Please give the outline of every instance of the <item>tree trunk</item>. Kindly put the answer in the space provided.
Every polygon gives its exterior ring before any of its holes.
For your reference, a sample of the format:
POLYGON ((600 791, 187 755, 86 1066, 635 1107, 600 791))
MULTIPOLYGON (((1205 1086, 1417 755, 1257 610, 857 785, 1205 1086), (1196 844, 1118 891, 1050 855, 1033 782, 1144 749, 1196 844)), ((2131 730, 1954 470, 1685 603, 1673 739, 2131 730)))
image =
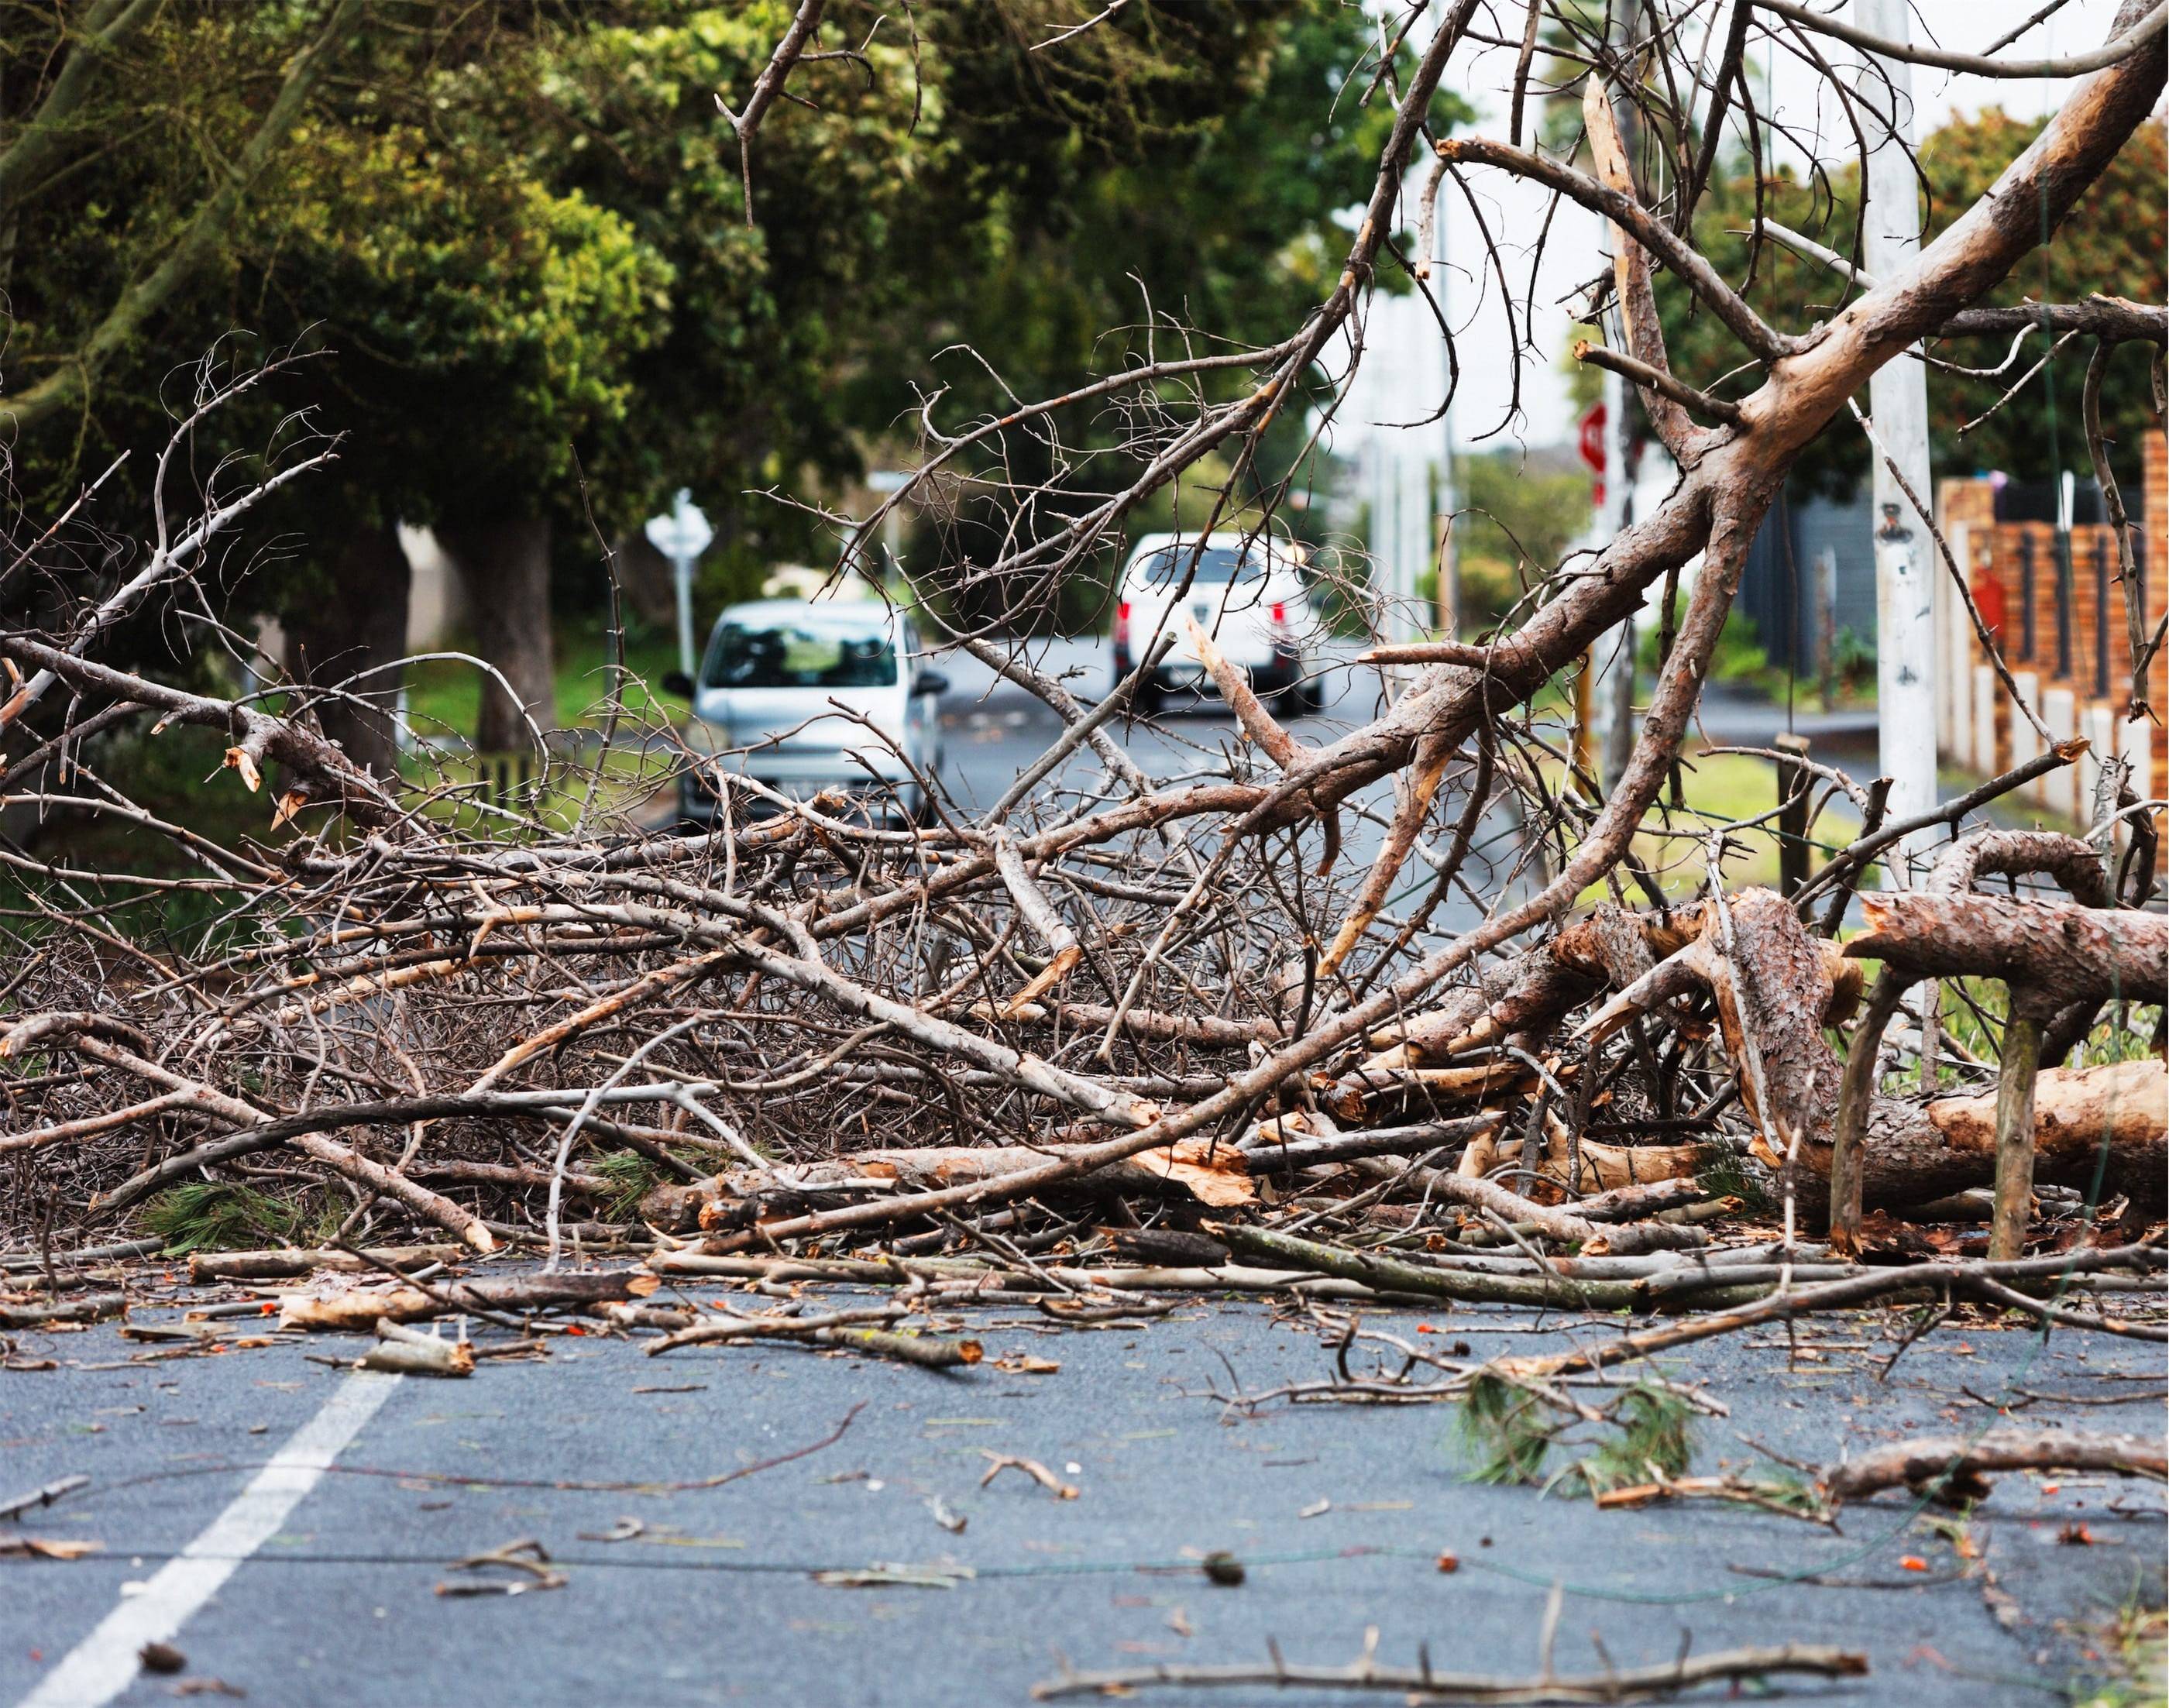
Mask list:
POLYGON ((641 532, 634 531, 620 540, 616 553, 619 587, 626 608, 643 623, 659 631, 674 632, 676 612, 673 565, 641 532))
MULTIPOLYGON (((324 689, 347 681, 359 673, 401 659, 405 653, 411 586, 411 570, 394 526, 357 528, 350 535, 323 594, 286 619, 288 668, 299 678, 324 689)), ((355 763, 382 778, 396 774, 398 751, 394 713, 404 672, 377 669, 347 690, 370 703, 367 710, 351 699, 326 700, 317 708, 322 730, 355 763)))
POLYGON ((441 532, 440 537, 463 575, 477 651, 509 682, 520 700, 516 705, 493 678, 484 679, 475 745, 480 753, 504 752, 531 745, 528 719, 546 733, 555 726, 554 662, 549 595, 550 524, 546 519, 524 517, 441 532))
MULTIPOLYGON (((2036 1077, 2031 1118, 2033 1157, 2033 1182, 2089 1189, 2098 1168, 2104 1169, 2104 1194, 2128 1192, 2140 1204, 2159 1206, 2169 1168, 2169 1067, 2146 1059, 2087 1068, 2040 1071, 2036 1077)), ((1958 1191, 1989 1184, 1995 1179, 1996 1151, 1996 1091, 1940 1099, 1922 1104, 1894 1098, 1879 1098, 1870 1115, 1864 1158, 1866 1203, 1899 1208, 1926 1203, 1958 1191)), ((1825 1195, 1831 1155, 1827 1128, 1819 1128, 1801 1147, 1804 1167, 1797 1175, 1802 1205, 1819 1206, 1825 1195)))
POLYGON ((1971 893, 1895 892, 1861 897, 1866 929, 1846 945, 1848 956, 1878 958, 1916 977, 1972 976, 1997 978, 2011 986, 2014 1001, 2044 1020, 2072 1002, 2123 999, 2156 1003, 2169 988, 2169 918, 2136 909, 2095 908, 2054 901, 2010 901, 1971 893))

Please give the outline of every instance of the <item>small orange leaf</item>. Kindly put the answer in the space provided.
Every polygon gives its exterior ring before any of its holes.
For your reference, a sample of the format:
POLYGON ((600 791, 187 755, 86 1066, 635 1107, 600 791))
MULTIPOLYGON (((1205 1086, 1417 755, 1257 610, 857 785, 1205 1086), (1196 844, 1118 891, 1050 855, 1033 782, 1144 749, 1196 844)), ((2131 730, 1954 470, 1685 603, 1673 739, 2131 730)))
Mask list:
POLYGON ((1899 1562, 1901 1568, 1911 1572, 1925 1572, 1930 1569, 1928 1562, 1920 1556, 1908 1555, 1901 1557, 1899 1562))

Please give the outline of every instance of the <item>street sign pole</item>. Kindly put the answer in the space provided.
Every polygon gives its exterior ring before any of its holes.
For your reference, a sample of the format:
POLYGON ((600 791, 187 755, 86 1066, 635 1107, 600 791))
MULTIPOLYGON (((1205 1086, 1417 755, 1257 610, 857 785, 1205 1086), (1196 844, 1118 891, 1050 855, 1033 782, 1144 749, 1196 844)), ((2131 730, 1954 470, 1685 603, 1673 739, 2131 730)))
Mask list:
POLYGON ((681 555, 673 557, 673 566, 680 669, 690 678, 695 668, 692 584, 695 560, 690 556, 681 555))
POLYGON ((643 531, 652 545, 670 561, 673 567, 680 670, 690 678, 695 667, 693 603, 693 577, 700 556, 713 540, 713 529, 702 512, 690 502, 690 491, 681 488, 675 496, 671 511, 648 520, 643 531))

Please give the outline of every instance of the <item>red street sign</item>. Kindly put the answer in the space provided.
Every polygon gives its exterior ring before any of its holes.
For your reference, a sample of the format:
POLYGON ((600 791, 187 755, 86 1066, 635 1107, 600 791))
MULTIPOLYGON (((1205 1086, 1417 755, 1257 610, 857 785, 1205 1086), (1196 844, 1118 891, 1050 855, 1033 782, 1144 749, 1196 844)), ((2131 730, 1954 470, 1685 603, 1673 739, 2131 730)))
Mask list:
POLYGON ((1607 412, 1605 403, 1600 400, 1591 407, 1580 418, 1578 425, 1578 448, 1580 457, 1594 473, 1603 475, 1606 465, 1605 434, 1607 424, 1607 412))

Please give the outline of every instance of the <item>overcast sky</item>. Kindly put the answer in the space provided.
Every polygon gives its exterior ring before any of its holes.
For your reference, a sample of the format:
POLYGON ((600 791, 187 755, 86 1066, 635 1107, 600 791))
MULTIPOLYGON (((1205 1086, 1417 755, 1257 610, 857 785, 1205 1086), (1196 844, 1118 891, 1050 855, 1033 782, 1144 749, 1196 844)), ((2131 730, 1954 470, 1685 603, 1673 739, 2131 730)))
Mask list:
MULTIPOLYGON (((1545 446, 1571 437, 1571 409, 1561 370, 1567 316, 1556 302, 1604 267, 1599 221, 1564 202, 1553 216, 1534 298, 1534 322, 1545 362, 1525 366, 1520 418, 1511 420, 1511 376, 1498 285, 1480 266, 1484 253, 1475 215, 1450 186, 1446 202, 1447 303, 1463 367, 1451 424, 1455 445, 1520 444, 1545 446)), ((1335 439, 1338 449, 1353 454, 1378 423, 1412 421, 1433 413, 1445 387, 1443 349, 1428 307, 1408 299, 1379 301, 1369 333, 1369 354, 1335 439)), ((1990 79, 1913 67, 1916 134, 1940 125, 1949 114, 2000 104, 2016 115, 2038 116, 2057 104, 2062 84, 2048 81, 1990 79)), ((1469 175, 1483 217, 1505 254, 1517 309, 1528 293, 1528 264, 1548 208, 1548 194, 1501 172, 1477 170, 1469 175)), ((2039 8, 2040 0, 1937 0, 1913 6, 1913 40, 1961 52, 1982 49, 2039 8)), ((1825 155, 1850 155, 1851 134, 1810 68, 1783 56, 1756 77, 1757 107, 1772 106, 1799 134, 1831 138, 1825 155)), ((1501 49, 1464 49, 1457 53, 1452 82, 1479 109, 1475 133, 1504 139, 1514 54, 1501 49)), ((2035 58, 2096 46, 2106 39, 2118 0, 2071 0, 2063 9, 2004 52, 2035 58)), ((1850 51, 1828 40, 1820 44, 1835 65, 1850 51)), ((1729 19, 1729 7, 1708 6, 1711 15, 1729 19)), ((1435 444, 1439 427, 1415 430, 1435 444)))

